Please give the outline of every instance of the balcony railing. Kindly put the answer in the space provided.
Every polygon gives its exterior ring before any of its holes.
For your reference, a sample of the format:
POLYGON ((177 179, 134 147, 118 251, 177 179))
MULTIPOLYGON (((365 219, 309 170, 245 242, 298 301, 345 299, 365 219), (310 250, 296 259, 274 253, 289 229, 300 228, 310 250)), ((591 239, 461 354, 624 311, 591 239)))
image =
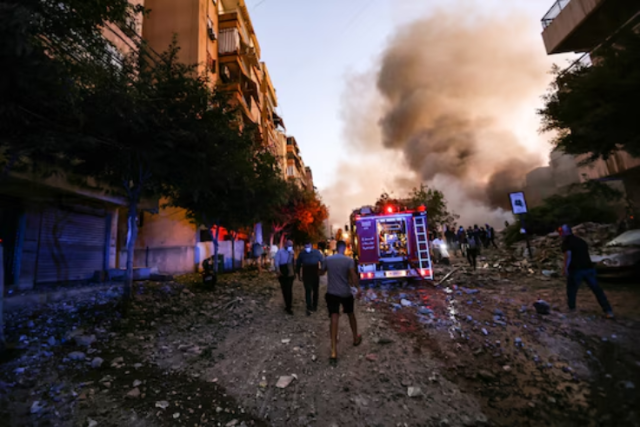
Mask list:
POLYGON ((557 0, 552 6, 549 10, 544 16, 541 21, 544 30, 555 20, 555 19, 561 12, 570 2, 572 0, 557 0))

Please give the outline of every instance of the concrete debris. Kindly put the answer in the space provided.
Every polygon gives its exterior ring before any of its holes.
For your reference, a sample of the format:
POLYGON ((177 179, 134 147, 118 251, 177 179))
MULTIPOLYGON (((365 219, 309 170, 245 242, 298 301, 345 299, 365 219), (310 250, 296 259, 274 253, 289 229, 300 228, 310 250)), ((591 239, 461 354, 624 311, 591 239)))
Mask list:
POLYGON ((141 391, 136 387, 128 392, 125 396, 129 399, 137 399, 140 397, 141 393, 141 391))
POLYGON ((157 401, 155 404, 155 406, 156 408, 167 409, 170 405, 168 401, 164 401, 164 400, 162 401, 157 401))
POLYGON ((39 401, 34 401, 31 406, 30 409, 30 413, 32 414, 36 414, 42 411, 42 409, 45 407, 44 403, 43 403, 39 401))
POLYGON ((551 310, 551 308, 550 304, 543 300, 539 300, 532 304, 536 310, 537 313, 542 315, 546 315, 550 314, 551 310))
POLYGON ((67 357, 71 360, 76 361, 81 361, 85 359, 86 357, 85 353, 76 351, 77 352, 73 352, 69 353, 67 357))
POLYGON ((75 336, 74 340, 78 346, 82 346, 87 347, 91 346, 96 340, 96 336, 94 335, 78 335, 80 336, 75 336))
POLYGON ((418 387, 408 387, 407 395, 410 397, 418 397, 423 395, 422 390, 418 387))
POLYGON ((293 381, 294 380, 294 376, 281 376, 278 380, 275 387, 283 389, 288 387, 293 381))
POLYGON ((95 357, 91 362, 91 367, 95 369, 97 369, 101 367, 104 361, 103 359, 99 357, 95 357))

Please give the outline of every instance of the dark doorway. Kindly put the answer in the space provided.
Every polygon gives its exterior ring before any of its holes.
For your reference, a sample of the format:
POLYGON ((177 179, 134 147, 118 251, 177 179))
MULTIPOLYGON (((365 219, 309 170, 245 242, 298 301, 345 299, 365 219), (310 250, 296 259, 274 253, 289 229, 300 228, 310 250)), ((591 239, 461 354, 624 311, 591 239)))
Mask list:
POLYGON ((14 284, 16 276, 15 266, 18 264, 15 262, 16 252, 16 243, 19 231, 19 219, 21 211, 18 202, 14 199, 4 198, 0 197, 0 240, 2 241, 3 249, 4 280, 5 286, 14 284))

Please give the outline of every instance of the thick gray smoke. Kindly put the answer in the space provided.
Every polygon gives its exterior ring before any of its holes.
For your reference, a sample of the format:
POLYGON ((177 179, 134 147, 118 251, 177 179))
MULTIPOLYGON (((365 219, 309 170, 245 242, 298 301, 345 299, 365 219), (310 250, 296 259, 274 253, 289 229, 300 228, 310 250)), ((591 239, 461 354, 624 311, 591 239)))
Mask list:
MULTIPOLYGON (((513 16, 496 18, 465 15, 455 7, 452 13, 441 12, 403 27, 389 42, 381 57, 379 68, 375 73, 358 76, 345 97, 345 132, 355 152, 365 152, 386 160, 389 152, 399 153, 411 172, 396 170, 396 180, 388 182, 384 189, 401 194, 408 188, 389 188, 400 182, 428 182, 442 190, 463 221, 503 220, 505 214, 497 208, 509 206, 507 192, 522 189, 526 173, 541 163, 548 153, 548 146, 538 139, 535 109, 548 83, 549 60, 544 53, 534 21, 513 16), (368 96, 362 97, 362 87, 372 83, 378 88, 368 87, 368 96)), ((331 191, 341 187, 341 182, 349 181, 352 189, 357 181, 372 202, 381 191, 378 181, 347 174, 341 176, 331 191)), ((333 207, 337 202, 340 210, 345 202, 325 190, 325 197, 333 207)))

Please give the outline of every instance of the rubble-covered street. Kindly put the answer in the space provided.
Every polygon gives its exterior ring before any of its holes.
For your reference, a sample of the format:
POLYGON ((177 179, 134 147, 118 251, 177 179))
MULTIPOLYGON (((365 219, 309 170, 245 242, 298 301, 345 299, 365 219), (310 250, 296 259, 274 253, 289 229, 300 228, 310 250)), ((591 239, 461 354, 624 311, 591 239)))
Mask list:
POLYGON ((231 426, 288 425, 347 426, 468 426, 481 425, 558 426, 639 425, 640 354, 638 305, 640 288, 621 284, 604 284, 617 316, 615 320, 603 320, 594 297, 585 286, 578 295, 578 313, 565 314, 563 279, 527 265, 527 261, 510 261, 507 252, 489 251, 481 258, 484 267, 472 273, 459 257, 437 276, 440 281, 449 270, 454 272, 442 285, 400 286, 390 284, 362 289, 356 311, 364 344, 353 348, 347 318, 341 318, 338 366, 329 366, 328 320, 323 307, 308 318, 304 312, 302 283, 295 282, 294 317, 284 313, 279 286, 272 273, 243 272, 223 277, 214 291, 200 288, 197 276, 185 276, 174 282, 142 282, 136 285, 135 302, 128 321, 120 319, 117 288, 81 299, 7 312, 8 341, 17 343, 0 366, 0 415, 7 426, 42 425, 65 426, 231 426), (551 304, 550 315, 538 314, 533 304, 539 298, 551 304))

